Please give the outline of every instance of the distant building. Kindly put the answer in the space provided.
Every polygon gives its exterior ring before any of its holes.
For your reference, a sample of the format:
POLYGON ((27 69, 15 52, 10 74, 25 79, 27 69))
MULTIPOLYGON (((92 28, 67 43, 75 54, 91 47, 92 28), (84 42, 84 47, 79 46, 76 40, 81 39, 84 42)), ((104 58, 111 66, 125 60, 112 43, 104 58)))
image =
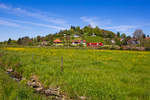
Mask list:
POLYGON ((146 37, 145 40, 150 40, 150 37, 146 37))
POLYGON ((41 45, 44 46, 48 45, 48 42, 47 41, 43 41, 42 40, 41 45))
POLYGON ((115 40, 111 40, 112 44, 115 44, 115 40))
POLYGON ((80 36, 75 34, 75 35, 72 36, 76 38, 80 37, 80 36))
POLYGON ((80 44, 86 45, 86 40, 81 40, 80 44))
POLYGON ((125 39, 123 38, 118 39, 121 41, 122 41, 125 39))
POLYGON ((72 40, 72 45, 76 45, 80 44, 80 41, 82 40, 72 40))
POLYGON ((72 40, 72 45, 75 45, 73 46, 81 44, 86 45, 86 40, 72 40))
POLYGON ((94 33, 90 36, 95 37, 96 37, 95 33, 94 33))
POLYGON ((134 38, 133 38, 127 41, 128 46, 129 45, 133 45, 140 44, 140 41, 134 38))
POLYGON ((63 46, 63 42, 59 39, 57 39, 53 41, 54 45, 57 46, 63 46))
POLYGON ((57 39, 52 42, 58 44, 56 43, 61 43, 63 42, 59 39, 57 39))

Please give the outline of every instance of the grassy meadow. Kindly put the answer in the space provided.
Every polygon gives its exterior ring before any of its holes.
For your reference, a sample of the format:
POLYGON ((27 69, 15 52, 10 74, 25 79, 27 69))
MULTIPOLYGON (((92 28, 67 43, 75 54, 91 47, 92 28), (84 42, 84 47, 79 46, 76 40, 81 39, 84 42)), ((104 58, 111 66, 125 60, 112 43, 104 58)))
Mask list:
MULTIPOLYGON (((127 51, 107 50, 85 49, 71 49, 39 48, 17 48, 9 47, 7 48, 0 48, 0 58, 1 74, 5 74, 2 70, 9 68, 13 68, 16 71, 20 73, 26 80, 22 80, 18 85, 25 85, 27 80, 30 79, 31 76, 36 75, 45 87, 60 87, 63 92, 71 98, 75 100, 82 96, 86 97, 89 100, 150 100, 150 52, 138 51, 127 51), (64 70, 61 73, 61 58, 63 55, 63 66, 64 70)), ((0 92, 0 96, 6 94, 1 92, 5 89, 1 89, 4 86, 0 85, 0 92)), ((9 76, 6 75, 0 75, 0 78, 4 80, 9 76)), ((28 95, 32 95, 31 90, 28 95)), ((0 82, 2 84, 1 80, 0 82)), ((17 84, 19 83, 14 83, 17 84)), ((9 99, 12 100, 14 99, 9 99)))
POLYGON ((35 94, 33 90, 29 88, 24 84, 20 84, 13 80, 3 71, 2 70, 1 68, 0 71, 0 100, 45 100, 50 99, 43 96, 41 96, 37 94, 35 94))

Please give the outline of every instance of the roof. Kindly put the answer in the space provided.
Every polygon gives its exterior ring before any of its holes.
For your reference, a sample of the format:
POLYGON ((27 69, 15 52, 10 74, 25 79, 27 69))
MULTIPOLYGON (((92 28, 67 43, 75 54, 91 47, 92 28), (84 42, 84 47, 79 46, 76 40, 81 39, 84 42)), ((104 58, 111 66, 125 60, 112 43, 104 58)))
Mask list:
POLYGON ((72 42, 81 42, 81 40, 72 40, 72 42))
POLYGON ((47 45, 49 43, 47 41, 43 41, 42 40, 41 45, 47 45))
POLYGON ((76 34, 72 37, 78 37, 80 36, 76 34))
POLYGON ((57 40, 52 41, 56 43, 62 42, 60 39, 55 39, 57 40))
POLYGON ((136 38, 132 38, 128 41, 137 41, 137 39, 136 38))
POLYGON ((83 42, 86 42, 86 40, 83 40, 83 42))
POLYGON ((145 39, 147 40, 150 39, 150 37, 146 37, 145 39))
POLYGON ((86 40, 72 40, 72 42, 76 42, 80 43, 81 41, 86 42, 86 40))

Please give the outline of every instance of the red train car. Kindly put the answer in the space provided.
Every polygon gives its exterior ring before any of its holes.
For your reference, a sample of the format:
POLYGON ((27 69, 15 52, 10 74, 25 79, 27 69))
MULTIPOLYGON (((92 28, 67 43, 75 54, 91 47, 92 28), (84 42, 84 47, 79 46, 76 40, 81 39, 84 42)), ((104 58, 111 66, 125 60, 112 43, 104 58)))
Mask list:
POLYGON ((103 43, 87 43, 87 47, 91 47, 89 46, 93 47, 96 47, 103 46, 103 43))

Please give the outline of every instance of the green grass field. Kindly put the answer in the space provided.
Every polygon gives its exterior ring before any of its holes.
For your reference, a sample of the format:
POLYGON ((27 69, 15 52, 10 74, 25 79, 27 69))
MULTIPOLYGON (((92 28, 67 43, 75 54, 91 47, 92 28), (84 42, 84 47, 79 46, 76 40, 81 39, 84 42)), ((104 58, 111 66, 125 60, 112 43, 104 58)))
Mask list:
MULTIPOLYGON (((59 86, 63 92, 69 95, 67 96, 76 100, 81 96, 85 96, 89 100, 150 100, 150 52, 138 51, 119 51, 115 50, 113 51, 109 50, 75 49, 65 49, 43 48, 14 48, 8 47, 10 48, 0 48, 0 62, 1 70, 3 69, 12 68, 16 71, 20 73, 27 81, 31 76, 36 75, 45 87, 55 87, 59 86), (60 68, 61 64, 61 58, 63 55, 63 64, 64 70, 62 73, 60 68)), ((0 84, 0 97, 5 93, 2 94, 3 90, 0 84)), ((25 81, 22 81, 18 84, 25 85, 25 81)))

